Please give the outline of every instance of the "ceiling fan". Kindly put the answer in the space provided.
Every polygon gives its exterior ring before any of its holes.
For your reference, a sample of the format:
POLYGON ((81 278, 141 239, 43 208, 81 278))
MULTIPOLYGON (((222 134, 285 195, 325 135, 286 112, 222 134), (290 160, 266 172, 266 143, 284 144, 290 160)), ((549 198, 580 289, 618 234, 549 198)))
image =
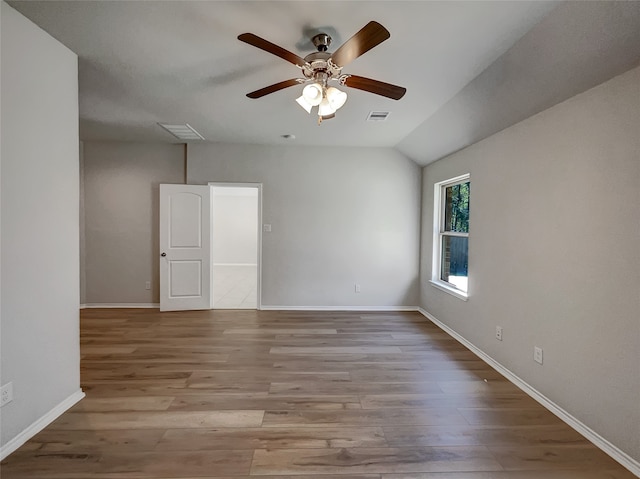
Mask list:
POLYGON ((403 97, 406 92, 405 88, 391 84, 355 75, 341 73, 344 66, 391 37, 389 31, 377 22, 371 21, 333 53, 328 52, 332 37, 324 33, 317 34, 311 40, 317 50, 303 58, 252 33, 244 33, 238 36, 239 40, 277 56, 297 66, 301 71, 304 78, 296 78, 280 82, 246 94, 248 98, 256 99, 295 85, 306 84, 301 96, 295 101, 310 114, 313 107, 318 106, 318 123, 335 117, 335 112, 346 103, 347 94, 334 86, 330 86, 328 82, 335 82, 343 86, 354 88, 397 100, 403 97))

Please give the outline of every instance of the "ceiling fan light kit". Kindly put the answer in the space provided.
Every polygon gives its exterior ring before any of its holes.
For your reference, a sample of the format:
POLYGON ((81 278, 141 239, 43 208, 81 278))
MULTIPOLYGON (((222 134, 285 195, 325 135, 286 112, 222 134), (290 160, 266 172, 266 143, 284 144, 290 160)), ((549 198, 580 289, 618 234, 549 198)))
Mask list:
POLYGON ((304 95, 303 95, 296 99, 297 103, 310 114, 312 109, 314 105, 310 104, 305 98, 304 95))
POLYGON ((325 97, 322 101, 318 107, 318 116, 328 116, 333 114, 337 111, 330 105, 329 100, 325 97))
POLYGON ((319 105, 324 97, 324 93, 323 88, 320 84, 315 83, 306 86, 303 90, 303 97, 310 105, 315 106, 319 105))
POLYGON ((335 117, 335 112, 344 105, 347 99, 347 94, 334 87, 327 87, 318 83, 308 84, 303 90, 303 94, 295 101, 310 114, 313 107, 318 106, 318 112, 319 122, 335 117))
POLYGON ((340 109, 345 103, 347 99, 347 93, 339 90, 334 87, 329 87, 326 92, 326 96, 329 102, 334 110, 340 109))
POLYGON ((333 86, 328 86, 329 81, 336 82, 340 85, 365 91, 396 100, 402 98, 406 92, 405 88, 371 79, 342 73, 343 67, 358 57, 389 38, 390 34, 384 27, 375 21, 371 21, 332 54, 327 51, 332 38, 324 33, 317 34, 311 40, 317 50, 303 58, 253 34, 247 33, 239 35, 238 39, 279 57, 297 66, 305 77, 286 80, 247 94, 249 98, 256 99, 291 86, 307 83, 296 102, 310 114, 312 109, 317 105, 318 125, 324 120, 334 118, 336 111, 344 105, 347 99, 347 93, 333 86))

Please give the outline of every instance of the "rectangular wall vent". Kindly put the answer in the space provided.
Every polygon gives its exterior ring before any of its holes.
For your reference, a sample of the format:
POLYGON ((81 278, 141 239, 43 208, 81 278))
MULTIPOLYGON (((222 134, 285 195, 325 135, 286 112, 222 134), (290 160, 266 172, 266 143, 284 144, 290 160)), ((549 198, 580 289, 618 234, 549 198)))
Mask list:
POLYGON ((388 116, 389 116, 390 112, 380 111, 371 111, 367 117, 367 121, 383 121, 387 120, 388 116))
POLYGON ((205 138, 200 134, 192 127, 188 124, 168 124, 158 123, 159 127, 160 126, 177 138, 181 140, 204 140, 205 138))

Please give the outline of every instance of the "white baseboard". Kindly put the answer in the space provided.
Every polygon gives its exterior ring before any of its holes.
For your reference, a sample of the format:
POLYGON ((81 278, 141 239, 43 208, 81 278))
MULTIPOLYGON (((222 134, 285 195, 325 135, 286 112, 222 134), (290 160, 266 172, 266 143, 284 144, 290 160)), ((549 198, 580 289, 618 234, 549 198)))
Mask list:
POLYGON ((81 309, 88 308, 86 309, 97 308, 159 308, 161 304, 157 303, 88 303, 84 305, 81 305, 81 309))
POLYGON ((603 451, 635 475, 640 477, 640 462, 636 460, 610 442, 559 406, 476 346, 422 308, 418 308, 419 312, 466 347, 519 388, 586 438, 603 451))
POLYGON ((412 306, 283 306, 261 305, 260 309, 270 311, 272 310, 293 311, 361 311, 365 312, 370 311, 390 312, 419 311, 418 307, 412 306))
POLYGON ((0 448, 0 460, 4 460, 8 455, 15 451, 65 412, 80 400, 85 397, 85 393, 79 389, 52 409, 46 414, 37 420, 16 436, 0 448))
MULTIPOLYGON (((398 312, 419 311, 419 308, 415 306, 282 306, 260 305, 259 310, 274 311, 280 310, 285 311, 345 311, 398 312)), ((160 308, 160 303, 88 303, 80 305, 80 309, 105 308, 160 308)))

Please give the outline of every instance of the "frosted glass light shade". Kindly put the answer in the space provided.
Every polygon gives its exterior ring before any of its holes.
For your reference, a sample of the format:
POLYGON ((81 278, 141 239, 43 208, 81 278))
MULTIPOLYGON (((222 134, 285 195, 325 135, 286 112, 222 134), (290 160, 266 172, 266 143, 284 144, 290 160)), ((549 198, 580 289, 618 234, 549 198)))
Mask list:
POLYGON ((313 106, 319 105, 323 99, 323 95, 322 86, 316 83, 308 85, 303 89, 302 97, 303 96, 307 102, 313 106))
POLYGON ((329 87, 326 92, 326 96, 331 106, 335 111, 342 107, 345 103, 347 99, 347 93, 339 90, 334 87, 329 87))
POLYGON ((334 114, 336 110, 332 106, 327 98, 324 98, 319 105, 318 114, 320 116, 328 116, 334 114))
POLYGON ((308 102, 305 98, 304 96, 300 96, 300 97, 296 99, 296 102, 310 114, 313 107, 313 105, 308 102))

